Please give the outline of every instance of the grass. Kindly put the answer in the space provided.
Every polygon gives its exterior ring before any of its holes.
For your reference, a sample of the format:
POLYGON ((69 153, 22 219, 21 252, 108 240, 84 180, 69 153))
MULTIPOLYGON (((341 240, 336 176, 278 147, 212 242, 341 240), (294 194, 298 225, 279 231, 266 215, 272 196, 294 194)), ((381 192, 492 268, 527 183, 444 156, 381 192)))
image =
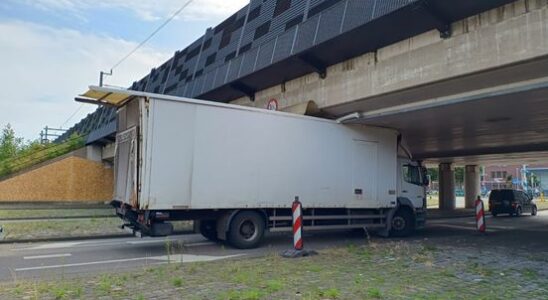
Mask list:
POLYGON ((0 220, 7 220, 17 218, 39 218, 62 217, 72 217, 87 216, 94 217, 115 216, 114 210, 113 208, 99 209, 101 208, 93 209, 75 209, 70 208, 66 209, 20 209, 0 210, 0 220))
MULTIPOLYGON (((24 221, 15 221, 1 222, 4 229, 4 240, 41 239, 59 237, 92 236, 115 234, 125 234, 127 232, 119 228, 123 224, 122 220, 116 217, 112 218, 98 217, 97 218, 81 219, 65 219, 41 221, 36 220, 24 221)), ((182 221, 180 222, 174 222, 174 231, 183 231, 192 230, 192 222, 182 221)))
POLYGON ((548 262, 529 262, 526 257, 523 269, 502 269, 509 258, 503 249, 498 255, 499 263, 485 263, 460 255, 465 249, 450 247, 433 247, 417 242, 389 242, 380 244, 372 243, 366 246, 348 246, 321 251, 317 256, 295 259, 284 259, 274 252, 266 257, 185 264, 172 263, 124 272, 87 276, 83 278, 59 280, 36 280, 22 281, 0 286, 0 299, 24 298, 93 299, 107 296, 113 299, 138 299, 161 298, 254 300, 259 299, 441 299, 463 298, 486 299, 508 298, 537 299, 545 296, 548 279, 544 271, 548 266, 548 262))
POLYGON ((59 237, 90 236, 121 233, 125 232, 118 227, 123 223, 119 218, 92 218, 90 219, 49 220, 47 221, 24 221, 2 222, 5 236, 4 240, 10 240, 33 239, 59 237))

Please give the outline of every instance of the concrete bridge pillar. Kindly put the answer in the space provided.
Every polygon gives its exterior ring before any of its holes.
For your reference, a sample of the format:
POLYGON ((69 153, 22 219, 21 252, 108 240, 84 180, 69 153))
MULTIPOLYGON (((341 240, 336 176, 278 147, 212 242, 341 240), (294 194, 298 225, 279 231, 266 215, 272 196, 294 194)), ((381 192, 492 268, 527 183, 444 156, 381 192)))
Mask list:
POLYGON ((455 179, 453 167, 451 163, 443 163, 439 165, 439 205, 440 209, 447 210, 452 210, 456 209, 455 183, 455 179))
POLYGON ((474 203, 477 197, 481 192, 481 177, 480 170, 479 166, 473 165, 466 165, 464 172, 464 179, 465 201, 465 208, 474 208, 474 203))

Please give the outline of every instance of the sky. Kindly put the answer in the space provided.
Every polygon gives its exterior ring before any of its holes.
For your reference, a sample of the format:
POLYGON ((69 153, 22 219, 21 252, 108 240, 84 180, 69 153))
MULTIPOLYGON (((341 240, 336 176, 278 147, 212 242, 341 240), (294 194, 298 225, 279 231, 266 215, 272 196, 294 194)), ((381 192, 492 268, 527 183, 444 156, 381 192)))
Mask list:
MULTIPOLYGON (((88 85, 98 85, 99 71, 107 71, 176 11, 189 0, 0 0, 0 128, 10 123, 18 135, 26 140, 36 140, 44 126, 69 128, 97 108, 90 104, 82 105, 74 101, 74 97, 86 91, 88 85)), ((127 87, 147 74, 172 56, 174 52, 184 48, 206 32, 207 27, 213 27, 247 4, 250 0, 193 0, 179 15, 139 50, 113 71, 113 76, 105 78, 105 84, 127 87)))

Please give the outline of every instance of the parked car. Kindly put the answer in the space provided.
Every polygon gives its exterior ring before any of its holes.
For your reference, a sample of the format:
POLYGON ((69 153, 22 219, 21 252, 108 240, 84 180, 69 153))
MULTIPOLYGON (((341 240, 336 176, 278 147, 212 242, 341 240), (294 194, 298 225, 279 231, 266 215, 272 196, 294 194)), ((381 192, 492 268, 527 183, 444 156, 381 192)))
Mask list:
POLYGON ((500 190, 492 190, 489 197, 489 209, 492 215, 495 217, 499 214, 504 213, 510 214, 510 216, 520 216, 524 213, 529 213, 534 216, 537 215, 537 207, 535 203, 532 198, 524 192, 516 190, 508 189, 502 189, 500 190))

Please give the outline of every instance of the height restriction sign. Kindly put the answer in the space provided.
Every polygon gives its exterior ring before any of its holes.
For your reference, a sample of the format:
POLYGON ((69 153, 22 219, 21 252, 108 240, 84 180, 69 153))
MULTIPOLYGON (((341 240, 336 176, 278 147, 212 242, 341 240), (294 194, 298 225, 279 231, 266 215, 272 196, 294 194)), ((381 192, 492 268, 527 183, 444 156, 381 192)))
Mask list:
POLYGON ((266 109, 271 110, 277 111, 278 109, 278 101, 276 99, 272 99, 270 100, 269 100, 266 106, 266 109))

